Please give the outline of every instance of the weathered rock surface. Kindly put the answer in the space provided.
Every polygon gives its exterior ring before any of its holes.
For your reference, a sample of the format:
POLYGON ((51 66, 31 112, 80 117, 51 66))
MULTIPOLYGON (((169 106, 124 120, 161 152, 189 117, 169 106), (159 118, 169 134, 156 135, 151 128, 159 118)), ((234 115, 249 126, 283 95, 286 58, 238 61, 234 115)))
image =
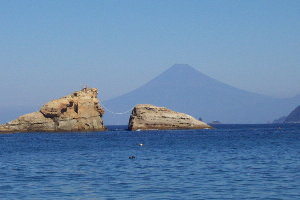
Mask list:
POLYGON ((284 122, 285 123, 300 123, 300 106, 299 106, 293 110, 286 118, 284 122))
POLYGON ((97 98, 98 90, 95 88, 85 88, 80 91, 75 92, 62 98, 51 101, 44 105, 39 111, 28 114, 23 115, 16 119, 0 126, 0 132, 18 132, 41 131, 53 132, 64 131, 98 131, 105 130, 103 123, 102 116, 104 112, 103 108, 99 105, 99 99, 97 98))
POLYGON ((186 114, 173 111, 164 107, 159 107, 147 104, 140 104, 135 106, 130 117, 129 124, 128 126, 129 130, 153 130, 176 129, 197 129, 212 128, 212 127, 203 122, 196 119, 191 116, 186 114))

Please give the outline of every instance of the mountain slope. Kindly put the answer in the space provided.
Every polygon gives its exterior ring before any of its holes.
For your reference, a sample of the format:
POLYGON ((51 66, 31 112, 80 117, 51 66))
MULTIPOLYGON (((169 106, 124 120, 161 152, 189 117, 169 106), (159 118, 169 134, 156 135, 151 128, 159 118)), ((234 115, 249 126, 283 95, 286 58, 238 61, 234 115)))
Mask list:
MULTIPOLYGON (((228 85, 211 78, 201 73, 188 65, 175 65, 170 68, 155 78, 139 88, 122 96, 103 102, 104 105, 111 110, 118 111, 125 111, 137 104, 153 104, 159 106, 164 106, 177 111, 187 113, 195 117, 202 117, 203 120, 209 122, 213 120, 218 120, 225 123, 264 123, 272 120, 277 117, 284 115, 299 103, 300 98, 286 99, 278 99, 241 90, 228 85)), ((106 124, 127 124, 129 115, 113 115, 106 112, 104 119, 106 124)))

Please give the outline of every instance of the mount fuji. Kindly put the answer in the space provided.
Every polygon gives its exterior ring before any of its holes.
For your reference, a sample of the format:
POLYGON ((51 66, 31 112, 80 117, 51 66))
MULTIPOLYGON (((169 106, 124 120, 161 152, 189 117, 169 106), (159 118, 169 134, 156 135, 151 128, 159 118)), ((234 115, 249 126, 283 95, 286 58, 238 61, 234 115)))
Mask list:
MULTIPOLYGON (((293 98, 288 98, 280 99, 254 93, 239 89, 214 79, 200 72, 188 65, 184 64, 176 64, 171 67, 152 80, 140 87, 128 93, 112 99, 103 102, 103 105, 113 111, 119 112, 129 110, 137 104, 152 104, 158 106, 163 106, 181 112, 189 114, 197 118, 201 117, 204 121, 209 122, 216 120, 226 123, 265 123, 279 117, 287 114, 295 107, 300 104, 300 95, 293 98)), ((122 115, 118 115, 106 112, 104 116, 104 124, 127 124, 130 113, 122 115)))

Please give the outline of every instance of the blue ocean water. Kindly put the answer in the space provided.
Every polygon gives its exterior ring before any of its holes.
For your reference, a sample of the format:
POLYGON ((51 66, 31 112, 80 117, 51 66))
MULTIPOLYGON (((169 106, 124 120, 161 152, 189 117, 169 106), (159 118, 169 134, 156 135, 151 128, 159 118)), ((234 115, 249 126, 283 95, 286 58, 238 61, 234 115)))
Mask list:
POLYGON ((210 130, 145 131, 133 132, 122 130, 123 127, 110 127, 111 131, 87 133, 34 133, 0 134, 0 199, 148 199, 281 199, 300 199, 300 125, 217 125, 216 129, 210 130), (135 159, 128 159, 134 154, 135 159), (144 146, 138 146, 141 142, 144 146))

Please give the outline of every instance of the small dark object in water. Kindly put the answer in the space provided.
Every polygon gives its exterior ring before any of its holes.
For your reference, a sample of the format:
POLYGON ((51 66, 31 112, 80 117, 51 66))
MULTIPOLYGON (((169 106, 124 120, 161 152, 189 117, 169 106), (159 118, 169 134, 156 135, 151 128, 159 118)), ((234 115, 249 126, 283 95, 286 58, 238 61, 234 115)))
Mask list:
POLYGON ((135 159, 137 157, 133 156, 129 156, 129 159, 135 159))

